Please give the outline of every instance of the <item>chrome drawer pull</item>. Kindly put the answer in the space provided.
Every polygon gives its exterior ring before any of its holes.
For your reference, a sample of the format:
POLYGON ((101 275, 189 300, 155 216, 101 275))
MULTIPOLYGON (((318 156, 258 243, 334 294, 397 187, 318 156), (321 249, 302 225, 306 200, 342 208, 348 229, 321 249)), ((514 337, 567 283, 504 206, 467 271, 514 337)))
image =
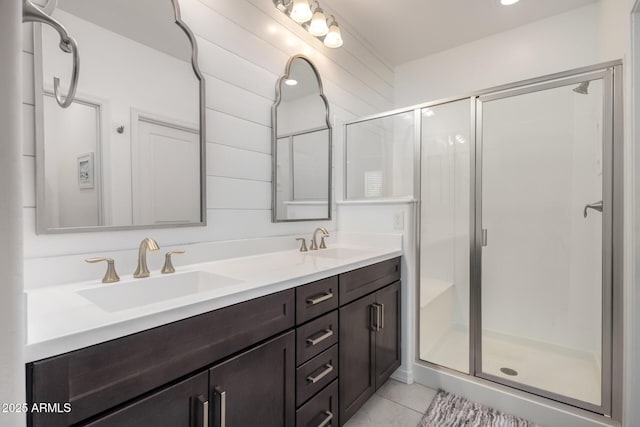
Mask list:
POLYGON ((324 333, 316 338, 307 338, 306 342, 311 345, 314 346, 325 340, 329 338, 334 334, 333 330, 329 329, 325 329, 324 333))
POLYGON ((326 413, 326 417, 319 425, 318 423, 318 427, 326 427, 331 422, 333 418, 333 414, 329 411, 324 411, 325 415, 326 413))
POLYGON ((324 364, 325 368, 321 373, 314 377, 312 376, 308 376, 306 380, 314 384, 316 383, 329 374, 334 370, 333 366, 330 364, 324 364))
POLYGON ((316 297, 307 298, 306 300, 307 304, 311 305, 315 305, 333 298, 334 294, 330 291, 326 293, 316 297))

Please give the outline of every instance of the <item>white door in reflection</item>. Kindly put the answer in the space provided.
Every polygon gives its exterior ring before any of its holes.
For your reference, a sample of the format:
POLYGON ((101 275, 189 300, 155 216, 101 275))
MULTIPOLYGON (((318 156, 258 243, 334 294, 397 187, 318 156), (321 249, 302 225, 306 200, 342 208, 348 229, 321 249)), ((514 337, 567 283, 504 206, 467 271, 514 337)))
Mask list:
POLYGON ((481 252, 481 359, 480 376, 560 400, 582 402, 599 407, 603 401, 602 380, 607 358, 603 343, 603 234, 603 226, 610 217, 610 207, 602 185, 610 171, 604 160, 605 145, 611 143, 604 130, 604 81, 602 77, 582 82, 576 79, 544 85, 533 91, 521 90, 479 98, 481 136, 479 174, 481 181, 481 226, 487 233, 481 252), (601 203, 604 198, 604 213, 601 203))

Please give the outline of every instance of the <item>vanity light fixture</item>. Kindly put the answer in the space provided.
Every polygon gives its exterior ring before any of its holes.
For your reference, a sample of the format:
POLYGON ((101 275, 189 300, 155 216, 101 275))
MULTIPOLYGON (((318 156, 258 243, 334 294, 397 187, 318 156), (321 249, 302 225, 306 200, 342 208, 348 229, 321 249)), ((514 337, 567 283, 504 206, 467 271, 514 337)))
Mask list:
POLYGON ((292 0, 292 4, 291 11, 289 15, 296 23, 302 24, 308 21, 312 18, 312 12, 308 0, 292 0))
POLYGON ((318 1, 314 0, 315 8, 311 8, 309 0, 272 0, 276 8, 306 29, 312 35, 322 40, 327 47, 332 48, 337 48, 343 45, 343 41, 340 28, 334 16, 327 18, 318 1))
POLYGON ((319 37, 325 36, 329 32, 329 28, 327 24, 327 19, 322 10, 319 6, 313 11, 313 16, 309 25, 308 32, 314 36, 319 37))
POLYGON ((332 48, 337 48, 342 46, 343 42, 340 29, 335 19, 332 14, 331 18, 333 22, 329 26, 329 30, 327 34, 324 39, 325 46, 332 48))
POLYGON ((512 5, 518 2, 520 0, 501 0, 501 4, 504 5, 512 5))

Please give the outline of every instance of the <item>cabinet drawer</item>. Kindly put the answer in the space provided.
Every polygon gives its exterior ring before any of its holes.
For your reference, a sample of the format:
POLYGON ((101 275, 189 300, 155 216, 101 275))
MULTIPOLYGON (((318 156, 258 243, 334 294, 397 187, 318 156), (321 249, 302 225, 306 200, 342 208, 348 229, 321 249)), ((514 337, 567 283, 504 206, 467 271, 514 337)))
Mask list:
POLYGON ((299 367, 296 371, 296 383, 297 387, 296 398, 296 404, 299 406, 328 384, 332 382, 338 375, 338 343, 332 347, 299 367))
POLYGON ((296 427, 336 427, 340 425, 338 417, 338 383, 336 379, 334 382, 314 397, 297 411, 296 416, 296 427))
POLYGON ((339 284, 340 304, 341 306, 365 295, 375 291, 400 279, 400 257, 385 261, 345 273, 339 276, 339 284))
POLYGON ((338 313, 336 310, 308 323, 296 329, 296 355, 297 365, 300 365, 338 342, 338 313))
POLYGON ((73 409, 69 414, 57 414, 33 413, 32 425, 65 426, 76 423, 204 367, 245 348, 294 326, 294 315, 295 291, 290 289, 200 315, 28 365, 29 385, 29 400, 33 402, 71 402, 73 409))
POLYGON ((338 277, 334 276, 307 285, 301 286, 296 289, 296 323, 301 324, 337 308, 338 306, 338 277))
MULTIPOLYGON (((208 384, 208 375, 206 371, 195 376, 162 390, 88 424, 87 427, 128 427, 169 425, 175 427, 193 427, 197 418, 203 420, 207 406, 208 384)), ((196 424, 202 426, 204 421, 196 424)))

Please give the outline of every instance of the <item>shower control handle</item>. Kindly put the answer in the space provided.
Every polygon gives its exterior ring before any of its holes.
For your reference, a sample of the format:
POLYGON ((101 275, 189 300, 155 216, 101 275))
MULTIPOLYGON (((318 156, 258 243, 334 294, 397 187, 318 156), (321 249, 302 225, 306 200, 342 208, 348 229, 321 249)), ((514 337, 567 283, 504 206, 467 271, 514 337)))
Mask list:
POLYGON ((600 201, 592 203, 593 204, 587 204, 584 208, 583 214, 584 218, 587 218, 588 213, 588 209, 592 209, 597 211, 599 212, 603 212, 603 200, 600 200, 600 201))

